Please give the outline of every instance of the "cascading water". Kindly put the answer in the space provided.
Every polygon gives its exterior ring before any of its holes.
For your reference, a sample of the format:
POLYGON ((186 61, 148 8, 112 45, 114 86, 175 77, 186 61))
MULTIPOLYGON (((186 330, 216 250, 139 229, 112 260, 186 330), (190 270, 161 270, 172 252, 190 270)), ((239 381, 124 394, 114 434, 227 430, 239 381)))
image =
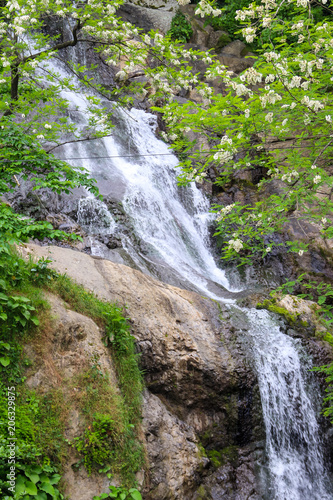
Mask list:
MULTIPOLYGON (((84 158, 80 162, 76 160, 72 164, 86 167, 98 181, 102 194, 109 195, 121 201, 134 229, 135 237, 146 245, 145 254, 137 250, 130 236, 124 237, 123 244, 137 266, 145 272, 152 272, 148 262, 154 262, 154 270, 168 267, 185 280, 186 286, 226 303, 226 290, 232 290, 223 270, 218 268, 209 250, 208 237, 208 204, 201 192, 192 184, 186 189, 179 189, 176 184, 175 171, 177 160, 163 142, 157 139, 154 133, 156 122, 152 115, 133 109, 129 116, 121 111, 117 111, 118 124, 114 136, 90 142, 73 143, 58 150, 58 156, 68 159, 75 157, 84 158)), ((307 387, 305 369, 301 366, 302 348, 298 342, 282 333, 268 313, 254 310, 241 310, 247 317, 249 325, 247 337, 251 347, 251 355, 257 372, 266 428, 269 477, 264 497, 273 500, 332 500, 333 496, 328 489, 316 416, 317 410, 307 387)), ((98 226, 110 233, 116 229, 112 217, 105 208, 90 198, 80 201, 79 218, 92 233, 101 232, 98 226), (89 218, 89 212, 98 219, 102 216, 103 221, 89 218)), ((75 121, 85 127, 86 123, 84 97, 68 91, 67 96, 72 105, 71 112, 75 121)))
POLYGON ((306 368, 310 368, 311 364, 306 357, 301 345, 297 341, 282 333, 267 311, 250 310, 246 312, 250 323, 248 333, 250 338, 251 350, 257 372, 265 425, 266 429, 266 449, 269 460, 269 473, 270 477, 269 498, 276 500, 328 500, 333 498, 332 494, 328 492, 329 485, 324 468, 324 459, 321 448, 321 443, 316 415, 316 407, 310 399, 306 386, 306 368))

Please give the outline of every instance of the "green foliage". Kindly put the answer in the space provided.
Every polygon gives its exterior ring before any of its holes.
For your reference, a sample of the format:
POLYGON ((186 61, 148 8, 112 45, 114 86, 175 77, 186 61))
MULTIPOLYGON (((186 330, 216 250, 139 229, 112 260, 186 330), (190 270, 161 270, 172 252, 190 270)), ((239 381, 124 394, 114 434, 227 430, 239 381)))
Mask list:
POLYGON ((282 292, 282 294, 294 294, 296 293, 297 297, 307 300, 315 301, 320 306, 313 311, 326 327, 330 328, 333 322, 333 288, 331 284, 321 281, 311 280, 304 272, 295 280, 288 281, 271 293, 272 297, 278 292, 282 292))
POLYGON ((185 43, 189 41, 193 33, 193 30, 190 23, 186 18, 179 10, 173 18, 172 17, 171 27, 167 33, 170 36, 171 40, 176 40, 180 42, 184 42, 185 43))
POLYGON ((16 186, 18 177, 24 180, 30 180, 34 185, 34 189, 44 188, 46 187, 58 193, 64 192, 69 193, 71 189, 83 185, 94 194, 98 196, 98 191, 96 187, 96 181, 90 177, 84 169, 78 167, 74 169, 64 161, 55 158, 53 154, 48 154, 36 141, 34 137, 30 135, 22 128, 22 124, 18 124, 13 121, 12 116, 6 119, 2 118, 3 125, 0 129, 0 140, 1 144, 0 157, 0 193, 4 193, 12 189, 16 186))
MULTIPOLYGON (((290 1, 287 7, 293 15, 283 13, 283 2, 265 7, 253 3, 245 12, 237 14, 238 22, 243 26, 242 33, 247 43, 254 43, 265 29, 270 31, 266 41, 258 41, 262 46, 254 67, 246 70, 236 79, 210 54, 205 62, 213 61, 205 76, 209 80, 219 79, 224 92, 216 94, 204 82, 196 87, 204 102, 170 103, 160 108, 171 131, 163 135, 173 142, 175 150, 188 154, 182 163, 181 186, 193 181, 202 182, 208 171, 214 170, 216 177, 216 192, 228 191, 244 174, 254 178, 252 204, 243 206, 237 203, 225 207, 215 206, 217 232, 222 248, 222 257, 237 262, 241 265, 265 259, 271 252, 277 254, 282 246, 275 234, 283 232, 290 218, 300 221, 300 225, 315 224, 319 226, 321 237, 325 240, 332 237, 333 233, 330 217, 333 210, 333 203, 329 194, 333 181, 330 168, 333 151, 332 133, 333 111, 331 64, 333 49, 331 43, 332 17, 327 17, 324 23, 312 12, 310 4, 305 8, 295 1, 290 1), (206 137, 210 147, 205 151, 193 150, 191 142, 186 140, 185 132, 189 130, 206 137)), ((286 242, 283 245, 287 251, 303 254, 308 247, 305 237, 286 242)))
POLYGON ((118 432, 118 425, 109 414, 95 414, 93 420, 92 425, 85 430, 82 436, 75 438, 76 443, 75 444, 77 451, 83 455, 84 464, 89 474, 91 474, 93 466, 95 468, 109 465, 114 461, 115 449, 120 439, 118 432))
MULTIPOLYGON (((15 467, 16 485, 15 494, 10 489, 7 475, 10 471, 10 449, 8 445, 11 442, 7 426, 7 387, 1 385, 0 390, 0 488, 1 498, 24 498, 28 499, 37 497, 43 500, 59 500, 63 498, 56 485, 60 479, 57 468, 51 465, 48 454, 53 452, 48 446, 51 440, 48 435, 48 442, 44 440, 46 434, 55 430, 48 426, 47 421, 38 419, 50 401, 45 401, 46 397, 37 398, 34 392, 26 389, 16 392, 15 407, 16 418, 15 423, 15 467)), ((58 420, 54 420, 51 425, 58 426, 58 420)))
POLYGON ((227 0, 224 2, 217 2, 217 5, 222 9, 222 13, 219 17, 208 16, 205 20, 205 25, 210 25, 216 30, 222 30, 227 32, 232 40, 239 39, 239 35, 238 33, 242 25, 235 19, 236 15, 236 11, 248 7, 252 0, 227 0))
POLYGON ((46 464, 41 466, 35 465, 26 465, 18 464, 15 479, 15 493, 12 497, 12 492, 4 488, 2 493, 6 493, 2 500, 8 500, 12 498, 16 499, 33 500, 31 499, 44 500, 61 500, 65 498, 60 492, 57 485, 61 478, 56 468, 46 464))
POLYGON ((313 368, 313 372, 314 371, 321 373, 325 375, 325 380, 328 385, 326 389, 327 395, 324 399, 324 405, 325 407, 323 411, 324 416, 328 417, 333 425, 333 363, 331 364, 313 368))
POLYGON ((142 497, 140 493, 137 489, 133 488, 128 489, 121 487, 117 487, 112 485, 108 487, 111 490, 109 494, 105 493, 99 496, 94 496, 93 499, 94 500, 116 499, 117 500, 142 500, 142 497))
POLYGON ((113 474, 119 474, 122 478, 123 483, 128 486, 135 484, 135 473, 142 468, 144 460, 143 450, 137 435, 137 428, 133 421, 131 412, 122 395, 116 392, 112 382, 102 373, 97 358, 92 360, 93 364, 89 370, 80 375, 72 383, 80 389, 77 398, 77 403, 84 417, 85 429, 82 434, 76 438, 73 444, 82 456, 82 461, 77 465, 84 464, 90 474, 93 471, 108 472, 109 476, 113 474))

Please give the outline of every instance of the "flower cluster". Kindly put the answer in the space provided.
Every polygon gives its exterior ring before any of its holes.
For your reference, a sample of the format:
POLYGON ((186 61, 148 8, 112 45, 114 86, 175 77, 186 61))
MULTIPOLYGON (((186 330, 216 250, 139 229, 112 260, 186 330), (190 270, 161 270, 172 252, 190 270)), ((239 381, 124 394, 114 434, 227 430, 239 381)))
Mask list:
POLYGON ((238 239, 232 239, 228 241, 229 249, 232 249, 235 250, 238 254, 243 247, 244 247, 243 243, 241 239, 237 238, 238 239))
POLYGON ((230 204, 221 209, 218 213, 215 220, 218 222, 222 221, 225 217, 225 216, 231 212, 235 205, 236 204, 230 204))

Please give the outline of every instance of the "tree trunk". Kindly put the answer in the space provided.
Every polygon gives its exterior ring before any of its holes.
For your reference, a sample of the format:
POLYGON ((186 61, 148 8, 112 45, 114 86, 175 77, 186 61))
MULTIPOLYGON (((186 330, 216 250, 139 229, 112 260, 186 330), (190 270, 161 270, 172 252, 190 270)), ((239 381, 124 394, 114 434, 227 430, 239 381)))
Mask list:
POLYGON ((16 62, 11 68, 11 99, 13 100, 17 100, 18 98, 19 75, 19 63, 16 62))

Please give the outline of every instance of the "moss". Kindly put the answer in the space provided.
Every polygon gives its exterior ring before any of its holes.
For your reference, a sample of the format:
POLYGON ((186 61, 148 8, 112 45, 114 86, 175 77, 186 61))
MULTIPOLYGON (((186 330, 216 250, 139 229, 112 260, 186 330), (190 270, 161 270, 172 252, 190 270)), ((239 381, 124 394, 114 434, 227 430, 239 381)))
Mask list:
POLYGON ((205 449, 203 445, 200 443, 198 443, 198 457, 201 458, 205 458, 203 457, 207 458, 207 454, 205 449))
POLYGON ((222 453, 216 450, 210 450, 208 451, 207 452, 208 458, 209 458, 212 464, 215 468, 219 468, 222 464, 222 453))
POLYGON ((263 303, 258 303, 256 306, 257 309, 265 309, 269 310, 269 311, 277 314, 283 316, 288 323, 295 323, 298 317, 298 315, 289 313, 285 308, 277 306, 273 301, 267 299, 262 302, 263 303))
POLYGON ((232 445, 227 447, 226 447, 221 450, 207 450, 207 455, 211 462, 214 467, 217 468, 227 464, 231 464, 235 468, 238 464, 238 448, 232 445))
POLYGON ((205 485, 201 485, 196 492, 196 500, 207 500, 207 498, 210 498, 209 492, 208 492, 204 486, 205 485))
POLYGON ((250 48, 248 47, 244 47, 241 52, 241 54, 240 52, 241 57, 245 57, 247 56, 249 52, 251 52, 250 48))
POLYGON ((223 448, 220 453, 222 465, 229 463, 235 467, 237 466, 238 462, 238 448, 235 446, 228 446, 230 447, 223 448))
POLYGON ((327 342, 333 347, 333 335, 330 333, 328 332, 327 331, 323 337, 323 341, 324 340, 327 342))
POLYGON ((225 33, 220 36, 216 46, 215 49, 217 52, 221 50, 232 41, 229 35, 225 33))

